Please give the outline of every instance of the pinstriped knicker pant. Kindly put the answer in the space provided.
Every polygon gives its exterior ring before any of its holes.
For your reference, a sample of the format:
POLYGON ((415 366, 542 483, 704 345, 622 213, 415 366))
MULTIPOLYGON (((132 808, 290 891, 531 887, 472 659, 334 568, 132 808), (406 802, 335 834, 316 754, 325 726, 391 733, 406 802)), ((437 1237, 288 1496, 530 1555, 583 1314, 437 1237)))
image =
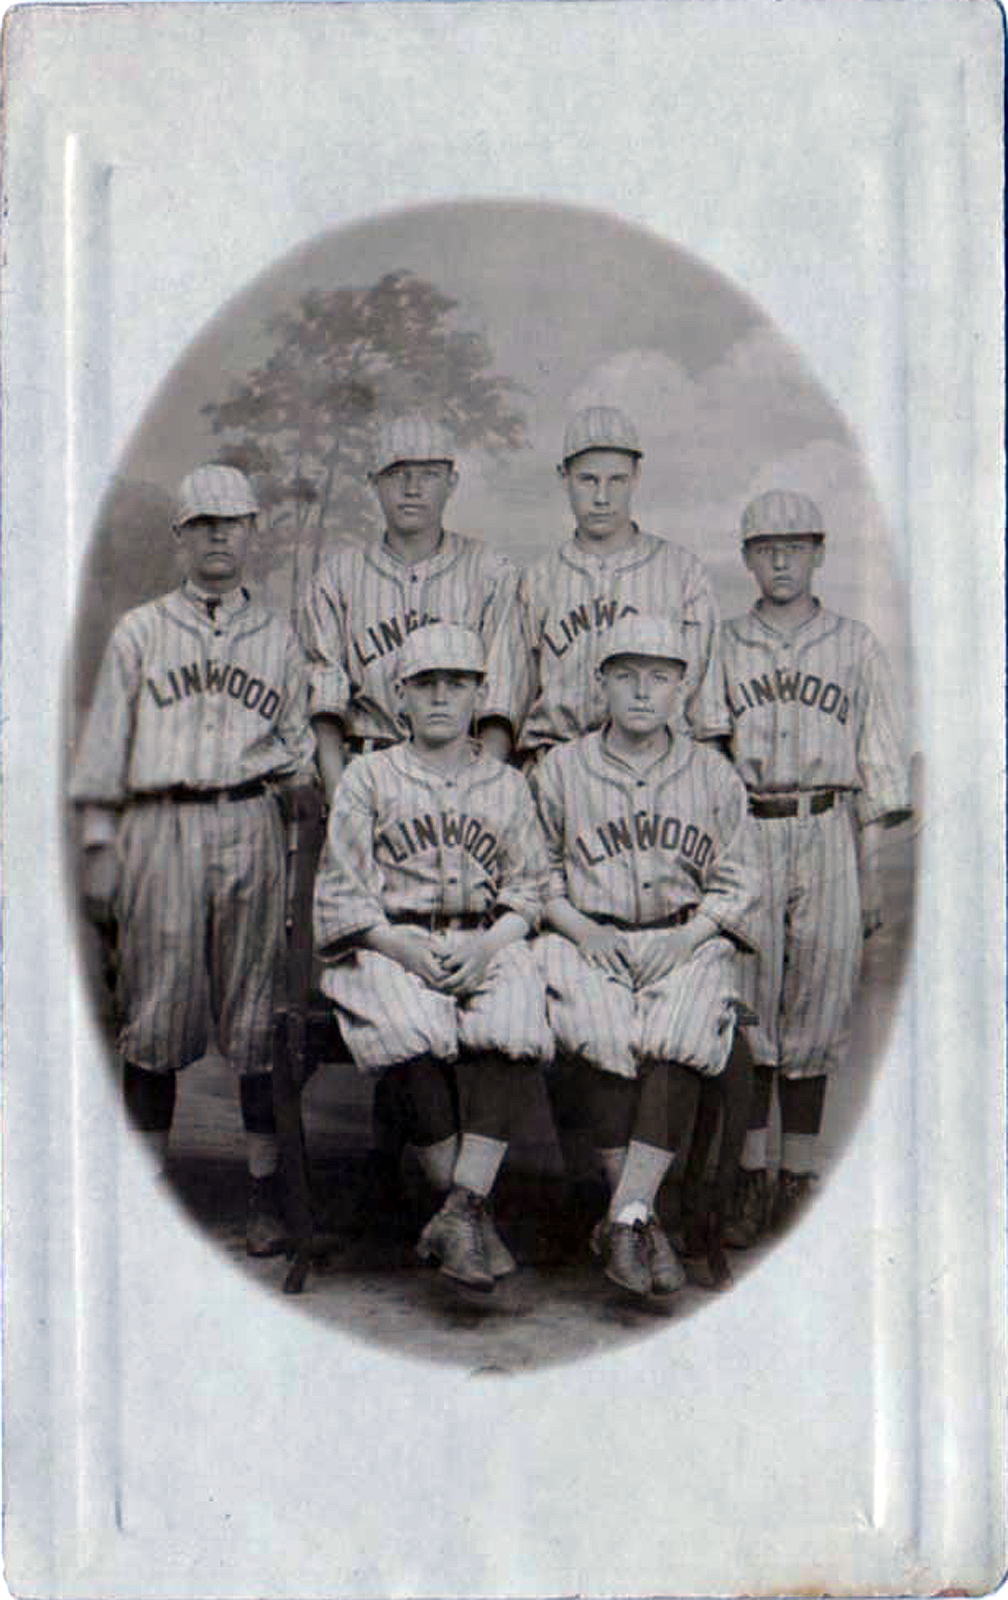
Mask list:
POLYGON ((763 918, 760 928, 758 961, 747 965, 747 998, 761 1020, 748 1033, 756 1062, 779 1067, 784 1076, 797 1078, 825 1074, 841 1063, 848 1041, 851 1004, 862 952, 860 900, 855 831, 846 801, 827 812, 805 818, 752 819, 754 839, 760 865, 763 918))
POLYGON ((267 795, 187 803, 173 797, 134 804, 124 813, 117 836, 118 884, 117 898, 125 1021, 117 1046, 126 1059, 149 1070, 170 1071, 184 1067, 205 1054, 213 1021, 220 1050, 241 1073, 259 1073, 271 1069, 273 1012, 284 944, 284 836, 276 802, 267 795))
MULTIPOLYGON (((702 944, 692 957, 646 988, 634 989, 631 976, 620 981, 587 961, 572 941, 552 932, 535 941, 546 984, 548 1013, 559 1050, 623 1078, 636 1079, 641 1060, 672 1060, 707 1076, 716 1076, 724 1069, 734 1036, 735 1007, 743 992, 740 968, 745 960, 727 938, 713 938, 702 944)), ((623 936, 632 967, 659 934, 646 930, 630 930, 623 936)))
MULTIPOLYGON (((429 987, 424 981, 378 951, 358 950, 345 961, 325 968, 321 988, 335 1003, 342 1036, 357 1067, 366 1073, 381 1072, 391 1066, 427 1053, 441 1060, 456 1060, 460 1050, 499 1052, 513 1059, 541 1061, 552 1057, 553 1043, 547 1019, 543 983, 529 942, 519 941, 505 947, 489 963, 482 986, 472 995, 459 1000, 429 987)), ((449 950, 455 936, 448 932, 434 936, 449 950)))

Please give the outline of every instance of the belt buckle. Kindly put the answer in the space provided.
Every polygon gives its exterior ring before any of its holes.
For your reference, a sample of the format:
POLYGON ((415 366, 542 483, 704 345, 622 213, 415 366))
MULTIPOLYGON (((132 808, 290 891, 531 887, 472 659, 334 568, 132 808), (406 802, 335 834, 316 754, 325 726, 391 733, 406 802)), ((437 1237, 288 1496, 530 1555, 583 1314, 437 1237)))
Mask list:
POLYGON ((797 819, 802 821, 810 819, 812 815, 812 801, 814 796, 812 791, 799 791, 796 797, 796 813, 797 819))

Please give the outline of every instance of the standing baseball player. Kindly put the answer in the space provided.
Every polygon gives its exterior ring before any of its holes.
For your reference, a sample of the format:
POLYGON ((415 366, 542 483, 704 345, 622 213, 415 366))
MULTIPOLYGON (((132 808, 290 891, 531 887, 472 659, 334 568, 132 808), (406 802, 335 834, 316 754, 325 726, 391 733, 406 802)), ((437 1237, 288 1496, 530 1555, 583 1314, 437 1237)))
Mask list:
POLYGON ((597 671, 601 651, 616 620, 632 614, 665 615, 680 628, 687 659, 680 709, 694 739, 716 739, 729 731, 716 659, 719 611, 708 577, 699 560, 680 546, 641 530, 632 517, 632 501, 640 479, 641 446, 633 422, 615 407, 594 406, 576 413, 567 424, 558 474, 566 488, 575 520, 574 536, 523 574, 519 589, 522 648, 517 652, 510 640, 491 642, 488 671, 503 704, 519 717, 519 751, 528 760, 558 743, 600 727, 606 715, 606 703, 597 671))
POLYGON ((258 504, 248 480, 234 468, 210 463, 193 471, 179 488, 175 535, 187 574, 181 588, 126 613, 116 625, 104 657, 74 767, 69 795, 82 810, 87 907, 98 920, 114 918, 119 944, 123 1024, 118 1036, 127 1113, 163 1162, 166 1155, 179 1070, 205 1054, 212 1019, 221 1051, 238 1071, 250 1180, 247 1245, 253 1255, 272 1254, 285 1243, 274 1186, 277 1154, 270 1073, 275 989, 284 940, 284 839, 275 788, 310 781, 314 748, 307 711, 307 675, 298 641, 286 623, 251 599, 241 580, 258 504))
POLYGON ((415 630, 398 653, 398 696, 411 737, 404 743, 358 757, 347 766, 335 794, 315 894, 315 946, 325 966, 321 986, 334 1002, 345 1042, 360 1071, 393 1078, 412 1112, 411 1141, 432 1187, 448 1197, 420 1235, 419 1254, 439 1261, 445 1276, 486 1291, 516 1265, 492 1220, 489 1197, 508 1146, 514 1109, 529 1094, 530 1076, 552 1052, 542 981, 527 936, 539 918, 546 863, 532 795, 520 774, 482 751, 470 736, 484 695, 484 652, 478 633, 455 625, 433 624, 415 630))
MULTIPOLYGON (((508 560, 480 542, 445 530, 442 518, 457 481, 455 440, 446 425, 421 414, 408 414, 381 426, 370 481, 386 522, 381 542, 365 546, 347 541, 336 547, 320 568, 303 608, 301 632, 311 668, 311 710, 327 797, 330 803, 347 756, 399 742, 408 732, 396 691, 400 654, 405 641, 417 627, 440 621, 463 625, 478 633, 487 650, 498 641, 502 660, 508 663, 517 634, 516 598, 517 572, 508 560)), ((489 752, 505 759, 510 755, 512 707, 491 677, 479 731, 489 752)))
POLYGON ((806 495, 772 490, 747 505, 741 523, 743 555, 761 596, 750 611, 727 622, 721 632, 726 694, 732 720, 730 751, 747 788, 761 870, 764 922, 750 997, 761 1023, 751 1034, 758 1067, 735 1212, 728 1236, 735 1245, 750 1244, 769 1223, 783 1226, 792 1218, 814 1182, 827 1078, 842 1062, 848 1038, 850 1011, 863 941, 882 921, 873 863, 879 833, 910 816, 906 773, 888 663, 876 639, 862 623, 828 612, 812 594, 813 576, 824 560, 825 528, 820 509, 806 495), (774 1198, 768 1170, 768 1132, 774 1074, 778 1081, 782 1139, 781 1165, 774 1198))
POLYGON ((612 625, 600 650, 599 686, 608 714, 602 729, 552 749, 536 766, 532 779, 545 832, 550 866, 544 921, 557 931, 537 940, 557 1049, 581 1064, 584 1100, 612 1196, 605 1225, 595 1235, 609 1277, 635 1294, 670 1293, 685 1283, 685 1271, 659 1224, 654 1202, 676 1152, 690 1135, 703 1077, 720 1075, 727 1066, 743 991, 740 950, 749 949, 756 895, 744 785, 723 755, 682 733, 678 702, 689 666, 680 630, 666 619, 630 616, 612 625))

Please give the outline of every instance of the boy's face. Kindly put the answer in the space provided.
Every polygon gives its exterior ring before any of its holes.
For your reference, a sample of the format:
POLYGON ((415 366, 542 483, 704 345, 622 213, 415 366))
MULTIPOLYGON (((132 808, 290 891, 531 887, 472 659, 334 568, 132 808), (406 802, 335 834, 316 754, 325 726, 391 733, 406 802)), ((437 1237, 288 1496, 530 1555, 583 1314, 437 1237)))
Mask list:
POLYGON ((448 461, 410 461, 398 463, 388 468, 372 480, 388 529, 403 537, 440 532, 445 506, 458 481, 457 474, 448 461))
POLYGON ((248 547, 255 521, 254 516, 224 517, 204 515, 188 521, 175 531, 182 552, 188 576, 199 585, 225 590, 239 585, 244 572, 248 547))
POLYGON ((685 672, 684 663, 646 656, 626 655, 613 658, 602 665, 600 676, 611 720, 620 731, 631 736, 644 737, 670 724, 673 719, 679 688, 685 672))
POLYGON ((422 671, 402 682, 399 687, 403 711, 410 725, 414 741, 422 746, 432 747, 447 744, 469 732, 475 714, 483 698, 483 678, 475 673, 439 668, 422 671))
POLYGON ((782 605, 810 594, 813 575, 822 564, 824 553, 822 538, 812 535, 757 537, 746 544, 744 552, 745 563, 755 578, 763 598, 771 604, 782 605))
POLYGON ((631 522, 632 497, 639 477, 639 463, 636 457, 622 451, 592 449, 575 456, 561 471, 576 522, 579 536, 587 540, 605 540, 625 530, 631 522))

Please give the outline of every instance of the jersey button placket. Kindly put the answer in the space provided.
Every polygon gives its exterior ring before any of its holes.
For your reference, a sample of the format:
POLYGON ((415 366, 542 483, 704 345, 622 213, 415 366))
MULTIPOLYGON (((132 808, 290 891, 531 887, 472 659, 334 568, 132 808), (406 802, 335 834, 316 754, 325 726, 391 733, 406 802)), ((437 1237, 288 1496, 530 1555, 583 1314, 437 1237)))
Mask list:
MULTIPOLYGON (((438 865, 442 884, 442 903, 447 914, 456 914, 464 909, 464 869, 460 850, 457 870, 450 854, 442 845, 439 849, 438 865)), ((454 779, 446 778, 442 780, 442 810, 445 814, 454 807, 456 785, 454 779)))

